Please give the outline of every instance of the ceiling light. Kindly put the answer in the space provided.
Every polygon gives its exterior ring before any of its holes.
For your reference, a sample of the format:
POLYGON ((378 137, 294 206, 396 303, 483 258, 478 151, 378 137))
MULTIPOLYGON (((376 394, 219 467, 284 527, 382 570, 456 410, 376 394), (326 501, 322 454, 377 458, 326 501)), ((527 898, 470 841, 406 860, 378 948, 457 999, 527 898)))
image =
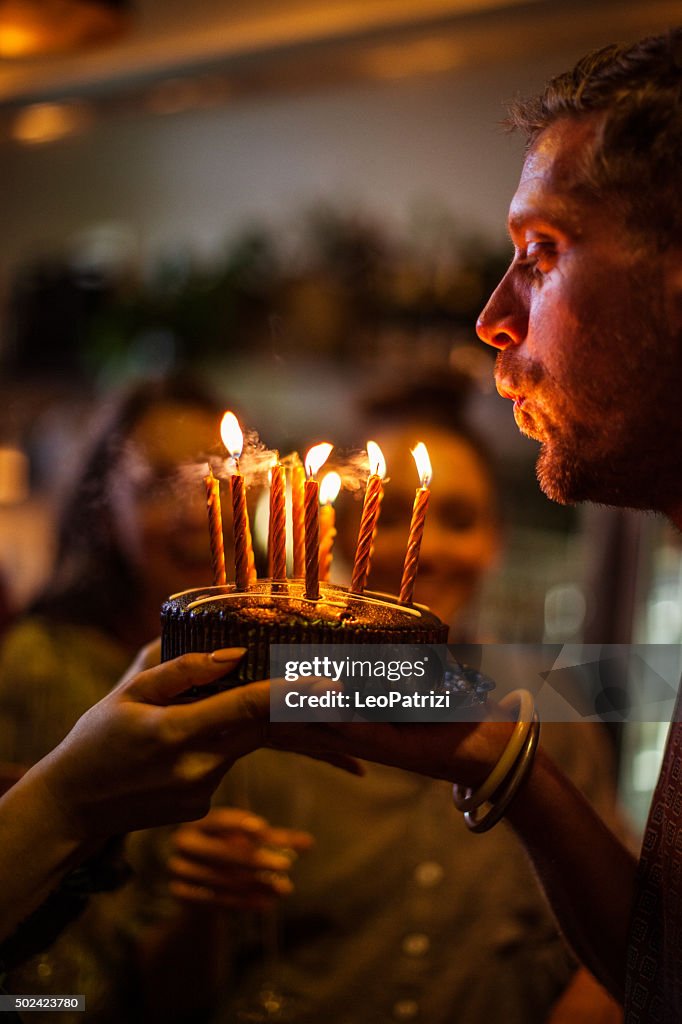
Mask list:
POLYGON ((11 128, 11 135, 18 142, 29 145, 36 145, 50 143, 75 134, 87 128, 93 119, 89 106, 82 102, 63 102, 34 104, 23 108, 17 113, 11 128))
POLYGON ((0 58, 20 58, 68 51, 107 41, 120 35, 129 25, 129 0, 0 0, 0 58))

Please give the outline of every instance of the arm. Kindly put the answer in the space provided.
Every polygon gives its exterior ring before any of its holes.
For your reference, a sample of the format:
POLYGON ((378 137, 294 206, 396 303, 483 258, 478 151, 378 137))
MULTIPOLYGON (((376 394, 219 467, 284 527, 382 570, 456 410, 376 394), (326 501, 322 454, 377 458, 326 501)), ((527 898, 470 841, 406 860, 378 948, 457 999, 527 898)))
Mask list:
POLYGON ((64 876, 97 849, 99 844, 73 834, 69 824, 51 798, 42 776, 41 765, 36 765, 0 799, 0 941, 13 932, 20 922, 39 906, 58 885, 64 876))
POLYGON ((26 774, 0 799, 0 938, 6 938, 26 916, 34 910, 69 871, 113 837, 146 826, 201 817, 207 810, 212 792, 235 759, 258 746, 269 707, 267 683, 233 690, 189 704, 168 704, 191 685, 207 685, 235 666, 242 649, 184 656, 166 664, 126 676, 113 691, 81 717, 65 740, 26 774))
MULTIPOLYGON (((636 859, 609 830, 581 794, 540 749, 528 778, 510 808, 507 817, 529 854, 566 937, 593 973, 616 997, 622 999, 628 926, 634 888, 636 859)), ((511 732, 510 723, 486 721, 479 723, 435 723, 430 725, 378 723, 338 724, 330 722, 300 725, 278 724, 270 726, 270 744, 311 754, 341 751, 477 789, 499 759, 511 732)))
POLYGON ((507 818, 527 850, 564 933, 580 958, 613 995, 621 1001, 623 997, 628 929, 634 891, 636 858, 606 826, 585 799, 540 750, 524 789, 509 810, 507 818))
POLYGON ((562 995, 552 1008, 547 1024, 611 1024, 623 1024, 623 1008, 606 991, 585 968, 579 968, 562 995))

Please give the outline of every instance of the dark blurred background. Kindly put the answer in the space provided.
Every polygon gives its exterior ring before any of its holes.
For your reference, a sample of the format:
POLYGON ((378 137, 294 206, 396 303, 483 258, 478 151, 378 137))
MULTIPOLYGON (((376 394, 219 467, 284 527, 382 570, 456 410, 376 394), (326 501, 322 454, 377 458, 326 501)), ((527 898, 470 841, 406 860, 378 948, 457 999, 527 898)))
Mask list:
MULTIPOLYGON (((682 566, 678 541, 659 520, 630 513, 554 507, 539 494, 533 474, 535 446, 517 435, 510 408, 491 388, 492 357, 476 341, 472 323, 509 257, 504 217, 520 168, 523 143, 500 127, 508 99, 533 91, 591 47, 660 30, 680 20, 681 2, 546 0, 348 0, 338 3, 268 0, 143 0, 90 2, 73 0, 73 32, 56 23, 48 0, 18 20, 12 3, 0 4, 0 560, 9 602, 18 610, 42 580, 51 550, 53 503, 89 413, 111 389, 132 378, 186 367, 245 409, 249 425, 280 449, 324 434, 343 445, 365 445, 357 433, 356 403, 380 386, 442 368, 467 371, 478 383, 470 414, 498 455, 505 494, 507 540, 504 559, 482 602, 480 630, 501 640, 678 643, 682 637, 682 566)), ((622 791, 636 814, 645 805, 662 737, 660 725, 631 727, 622 738, 629 756, 622 791)))

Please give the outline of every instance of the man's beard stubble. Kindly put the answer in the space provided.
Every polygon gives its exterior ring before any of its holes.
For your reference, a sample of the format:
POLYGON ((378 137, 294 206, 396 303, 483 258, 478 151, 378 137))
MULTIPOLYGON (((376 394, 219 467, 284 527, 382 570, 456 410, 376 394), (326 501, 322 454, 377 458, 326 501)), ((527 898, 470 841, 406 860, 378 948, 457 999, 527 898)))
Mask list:
POLYGON ((669 511, 682 481, 677 446, 681 434, 682 387, 673 385, 681 372, 676 360, 668 366, 663 358, 656 374, 651 374, 651 364, 656 365, 656 353, 651 346, 647 367, 628 365, 626 377, 631 380, 629 405, 622 404, 627 393, 624 389, 613 406, 612 416, 604 412, 609 396, 603 396, 598 382, 590 377, 589 367, 584 367, 580 382, 582 397, 593 412, 591 424, 578 417, 572 396, 536 360, 526 361, 520 367, 513 350, 504 350, 497 355, 496 372, 515 393, 529 396, 540 393, 552 412, 551 420, 542 417, 541 445, 536 464, 536 475, 540 488, 549 499, 565 506, 590 501, 603 505, 669 511))

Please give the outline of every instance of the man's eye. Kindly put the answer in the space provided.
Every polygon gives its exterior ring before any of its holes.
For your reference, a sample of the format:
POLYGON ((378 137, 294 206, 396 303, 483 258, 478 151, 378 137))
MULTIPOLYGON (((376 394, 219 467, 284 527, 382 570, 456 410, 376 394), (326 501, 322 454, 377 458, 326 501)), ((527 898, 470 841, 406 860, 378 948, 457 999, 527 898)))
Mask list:
POLYGON ((541 279, 554 268, 556 257, 556 248, 552 242, 536 240, 528 243, 524 251, 520 254, 519 262, 532 278, 541 279))

